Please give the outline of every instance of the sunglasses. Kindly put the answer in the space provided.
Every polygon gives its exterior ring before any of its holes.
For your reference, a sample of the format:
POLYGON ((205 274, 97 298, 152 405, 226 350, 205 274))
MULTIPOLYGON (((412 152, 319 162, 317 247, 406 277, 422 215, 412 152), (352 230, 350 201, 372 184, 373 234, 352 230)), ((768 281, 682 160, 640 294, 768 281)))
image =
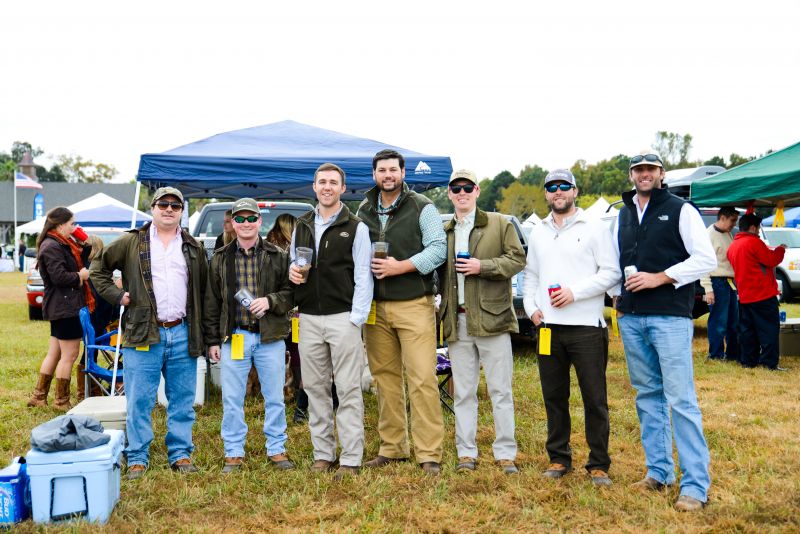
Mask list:
POLYGON ((246 221, 249 223, 255 223, 259 220, 259 216, 257 215, 252 215, 248 216, 235 216, 232 218, 236 223, 241 224, 245 222, 246 221))
POLYGON ((643 161, 650 162, 652 163, 657 162, 663 165, 663 163, 658 155, 652 154, 648 154, 644 155, 636 155, 630 159, 630 164, 633 165, 640 163, 643 161))
POLYGON ((474 191, 475 185, 473 184, 466 184, 462 185, 450 185, 450 191, 455 194, 459 194, 462 190, 469 194, 474 191))
POLYGON ((564 183, 559 184, 554 184, 546 185, 545 188, 549 193, 554 193, 559 190, 565 192, 569 191, 574 187, 570 184, 564 183))
POLYGON ((165 211, 170 206, 174 211, 178 211, 182 209, 183 205, 178 202, 159 201, 154 204, 160 209, 165 211))

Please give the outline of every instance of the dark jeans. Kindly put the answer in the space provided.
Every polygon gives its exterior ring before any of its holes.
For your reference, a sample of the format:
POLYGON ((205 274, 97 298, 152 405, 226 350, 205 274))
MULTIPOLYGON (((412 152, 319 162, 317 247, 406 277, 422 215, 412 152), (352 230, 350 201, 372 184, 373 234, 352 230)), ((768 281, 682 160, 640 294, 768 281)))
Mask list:
POLYGON ((779 305, 777 298, 772 297, 765 300, 746 304, 739 303, 740 325, 740 343, 741 351, 740 360, 742 365, 746 367, 753 367, 760 365, 773 369, 778 366, 779 358, 779 342, 780 328, 779 305))
POLYGON ((572 463, 572 452, 570 446, 571 422, 569 410, 570 386, 570 366, 574 364, 584 406, 586 440, 591 450, 585 466, 586 470, 597 469, 608 471, 610 464, 608 451, 609 433, 609 416, 607 399, 606 372, 608 357, 608 329, 600 327, 557 325, 548 324, 552 331, 551 355, 537 357, 543 396, 548 420, 548 434, 546 447, 551 463, 558 463, 570 467, 572 463))
POLYGON ((710 277, 715 300, 714 304, 709 306, 710 311, 708 321, 709 357, 713 359, 723 359, 738 361, 740 352, 737 331, 739 319, 738 308, 737 291, 730 285, 728 277, 710 277))

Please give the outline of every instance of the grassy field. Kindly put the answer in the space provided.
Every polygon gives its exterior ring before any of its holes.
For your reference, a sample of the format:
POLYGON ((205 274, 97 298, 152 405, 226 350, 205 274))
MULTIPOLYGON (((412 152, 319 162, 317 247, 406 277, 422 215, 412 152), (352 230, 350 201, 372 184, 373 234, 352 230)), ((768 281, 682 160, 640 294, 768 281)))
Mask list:
MULTIPOLYGON (((580 395, 573 379, 573 446, 576 471, 556 483, 540 476, 548 461, 544 449, 546 424, 536 364, 528 342, 515 343, 515 394, 520 476, 505 476, 491 463, 492 422, 489 402, 483 387, 478 438, 483 461, 473 474, 455 474, 454 418, 447 414, 443 476, 426 478, 413 463, 403 464, 334 484, 329 475, 313 475, 307 470, 312 461, 308 429, 302 425, 290 425, 288 449, 300 469, 280 474, 266 464, 261 431, 261 403, 250 398, 245 409, 250 429, 245 471, 231 477, 221 475, 223 448, 219 433, 221 405, 218 391, 197 412, 194 460, 203 473, 188 477, 173 474, 166 465, 163 408, 155 411, 156 439, 151 450, 151 468, 143 479, 132 483, 123 479, 121 496, 107 529, 122 532, 346 531, 539 532, 800 532, 800 387, 800 357, 782 358, 788 373, 741 369, 736 365, 707 361, 704 320, 697 322, 695 345, 696 383, 711 455, 712 488, 706 510, 690 516, 671 509, 678 490, 644 496, 627 489, 645 473, 634 400, 619 339, 612 338, 608 376, 611 423, 612 488, 597 490, 580 467, 587 459, 580 395)), ((29 409, 25 406, 47 345, 49 324, 28 321, 22 274, 1 274, 0 282, 0 464, 27 451, 30 429, 58 414, 54 411, 29 409)), ((372 458, 378 449, 376 400, 371 394, 366 396, 366 458, 372 458)), ((790 317, 800 317, 799 305, 784 306, 790 317)), ((29 521, 18 529, 21 533, 38 530, 29 521)), ((81 523, 67 528, 91 529, 81 523)))

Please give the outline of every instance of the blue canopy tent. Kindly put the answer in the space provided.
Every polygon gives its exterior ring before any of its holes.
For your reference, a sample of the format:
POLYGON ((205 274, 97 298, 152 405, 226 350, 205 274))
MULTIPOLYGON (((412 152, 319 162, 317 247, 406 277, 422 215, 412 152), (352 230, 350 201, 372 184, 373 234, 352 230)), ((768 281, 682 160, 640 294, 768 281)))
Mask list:
MULTIPOLYGON (((794 228, 800 226, 800 207, 793 207, 795 208, 788 209, 784 211, 784 226, 788 228, 794 228)), ((774 215, 773 215, 763 219, 762 224, 764 226, 772 226, 774 221, 774 215)))
POLYGON ((372 157, 381 149, 392 148, 404 155, 406 166, 406 184, 417 192, 446 185, 453 168, 448 157, 427 155, 368 139, 360 138, 288 120, 220 134, 161 153, 142 154, 136 180, 152 189, 163 186, 177 187, 188 198, 236 198, 245 197, 280 199, 315 198, 311 185, 314 172, 321 163, 332 162, 345 169, 347 190, 342 199, 359 200, 374 183, 372 177, 372 157))

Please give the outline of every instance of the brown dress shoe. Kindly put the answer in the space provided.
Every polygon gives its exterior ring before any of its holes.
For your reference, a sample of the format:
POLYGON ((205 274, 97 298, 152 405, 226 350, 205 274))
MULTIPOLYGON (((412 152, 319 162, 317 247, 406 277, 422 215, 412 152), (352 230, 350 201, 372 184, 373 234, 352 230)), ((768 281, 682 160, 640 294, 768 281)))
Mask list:
POLYGON ((226 457, 224 466, 221 473, 227 474, 240 470, 243 464, 243 457, 226 457))
POLYGON ((439 476, 441 469, 439 463, 431 461, 429 462, 424 462, 420 464, 420 468, 421 467, 425 474, 433 476, 439 476))
POLYGON ((284 453, 280 453, 269 457, 270 460, 277 469, 282 470, 290 470, 295 468, 294 463, 289 459, 288 455, 284 453))
POLYGON ((558 479, 564 476, 570 472, 571 468, 559 463, 551 463, 548 467, 543 473, 544 478, 545 477, 554 479, 558 479))
POLYGON ((598 487, 605 486, 611 486, 612 482, 607 472, 601 469, 593 469, 589 471, 590 478, 593 484, 598 487))
POLYGON ((146 466, 139 464, 135 464, 128 466, 127 473, 127 480, 135 480, 142 477, 145 473, 146 470, 146 466))
POLYGON ((334 470, 336 462, 319 459, 314 461, 310 468, 312 472, 320 473, 327 472, 334 470))
POLYGON ((674 503, 674 508, 679 511, 686 512, 694 512, 702 510, 705 505, 705 503, 699 500, 689 496, 685 495, 680 495, 675 504, 674 503))
POLYGON ((358 474, 361 468, 357 466, 352 466, 340 465, 333 477, 333 481, 341 481, 345 478, 349 476, 354 476, 358 474))
POLYGON ((53 376, 42 373, 40 373, 38 379, 36 387, 30 399, 26 405, 30 407, 47 407, 47 398, 53 376))
POLYGON ((171 465, 171 469, 177 472, 185 474, 198 472, 200 470, 195 466, 194 466, 189 458, 183 458, 178 460, 171 465))
POLYGON ((476 468, 476 459, 471 457, 459 457, 458 462, 456 467, 456 471, 474 471, 476 468))
POLYGON ((633 484, 629 487, 641 491, 658 491, 662 490, 668 486, 668 485, 660 482, 651 477, 647 476, 640 481, 633 484))
POLYGON ((363 467, 370 468, 381 468, 393 463, 404 462, 408 460, 408 458, 391 458, 379 455, 373 459, 365 463, 363 467))
POLYGON ((516 465, 514 461, 510 459, 500 459, 502 460, 497 460, 496 464, 502 469, 505 474, 518 474, 519 470, 516 465))

